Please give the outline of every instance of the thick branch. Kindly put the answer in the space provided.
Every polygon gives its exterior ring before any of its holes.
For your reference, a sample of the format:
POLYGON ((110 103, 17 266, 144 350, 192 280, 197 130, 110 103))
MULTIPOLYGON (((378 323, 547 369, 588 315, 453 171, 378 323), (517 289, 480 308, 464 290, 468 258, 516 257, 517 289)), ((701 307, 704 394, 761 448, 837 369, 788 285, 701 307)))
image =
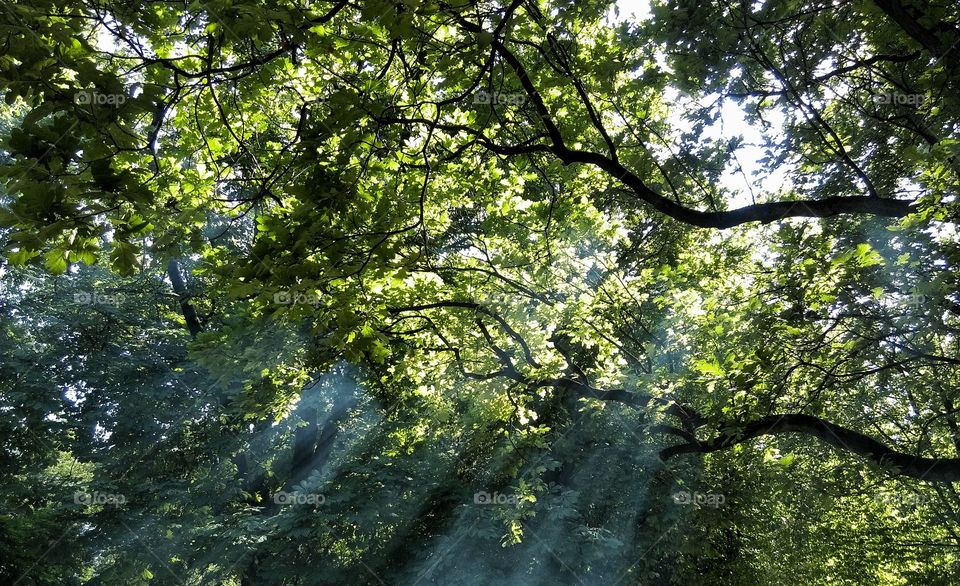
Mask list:
POLYGON ((767 223, 790 217, 829 217, 842 214, 855 213, 897 218, 907 216, 913 209, 910 201, 865 196, 835 197, 813 200, 785 201, 755 204, 727 211, 706 212, 688 208, 663 196, 646 186, 640 178, 617 162, 596 153, 572 150, 562 146, 553 150, 565 164, 578 163, 593 164, 624 183, 642 200, 661 212, 679 221, 699 227, 724 229, 751 222, 767 223))
POLYGON ((199 319, 193 306, 189 301, 189 294, 185 282, 181 273, 178 261, 174 259, 169 261, 167 268, 167 273, 173 288, 179 299, 182 314, 184 318, 190 334, 195 337, 203 331, 199 319))
POLYGON ((658 193, 649 187, 635 174, 613 158, 596 153, 571 149, 567 147, 557 126, 551 119, 547 108, 520 60, 499 41, 494 41, 493 45, 516 74, 540 117, 552 142, 550 149, 565 165, 577 163, 594 165, 626 185, 642 200, 659 211, 679 221, 700 227, 723 229, 755 221, 766 223, 789 217, 827 217, 845 213, 859 213, 893 217, 904 217, 912 210, 910 202, 898 200, 863 196, 826 198, 820 200, 762 203, 727 211, 706 212, 688 208, 658 193))
MULTIPOLYGON (((483 146, 501 154, 513 154, 513 150, 526 153, 548 150, 566 164, 586 164, 593 165, 627 186, 638 198, 658 211, 687 224, 707 228, 724 229, 751 222, 767 223, 790 217, 826 217, 853 213, 898 218, 914 211, 910 201, 866 196, 836 197, 814 200, 790 201, 755 204, 727 211, 702 211, 689 208, 666 197, 647 186, 640 177, 622 165, 614 154, 609 156, 598 153, 569 148, 550 111, 521 61, 496 35, 490 44, 515 74, 528 97, 547 134, 549 144, 526 144, 521 147, 491 146, 492 141, 476 132, 469 131, 483 146)), ((485 31, 480 26, 458 17, 457 21, 466 31, 477 34, 485 31)))
POLYGON ((894 450, 868 436, 810 415, 798 414, 771 415, 754 421, 734 431, 724 433, 712 440, 674 446, 661 451, 660 457, 664 460, 684 453, 708 453, 718 451, 763 435, 776 435, 786 433, 800 433, 815 437, 838 449, 865 457, 884 467, 893 468, 897 473, 919 479, 936 482, 960 482, 960 458, 931 458, 915 456, 894 450))
POLYGON ((878 7, 908 35, 925 49, 936 57, 941 58, 957 45, 958 41, 954 40, 960 33, 955 27, 947 23, 940 23, 940 29, 944 34, 942 39, 935 31, 925 28, 907 9, 899 0, 874 0, 874 4, 878 7))

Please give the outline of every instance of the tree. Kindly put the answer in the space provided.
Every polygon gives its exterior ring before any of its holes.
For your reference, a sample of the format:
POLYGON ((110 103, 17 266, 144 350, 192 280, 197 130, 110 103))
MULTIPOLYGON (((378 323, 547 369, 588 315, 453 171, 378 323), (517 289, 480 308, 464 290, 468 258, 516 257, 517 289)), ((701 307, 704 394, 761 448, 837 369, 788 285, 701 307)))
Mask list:
MULTIPOLYGON (((98 367, 64 341, 44 347, 43 361, 77 361, 74 386, 106 389, 98 410, 61 416, 99 426, 156 398, 126 389, 142 376, 114 373, 135 363, 123 353, 160 335, 159 357, 182 380, 187 421, 118 418, 104 459, 85 455, 93 438, 78 433, 23 467, 45 475, 68 457, 91 467, 93 478, 118 480, 125 453, 164 438, 191 459, 135 469, 135 480, 154 491, 126 517, 95 522, 103 536, 129 520, 142 532, 154 556, 119 562, 125 543, 102 545, 86 571, 111 580, 151 579, 160 569, 180 579, 278 583, 432 579, 458 551, 468 580, 676 580, 707 576, 723 583, 790 583, 801 575, 823 580, 823 566, 795 558, 791 575, 767 574, 782 554, 764 536, 785 536, 828 564, 835 580, 935 581, 935 563, 956 568, 960 431, 957 422, 957 221, 960 9, 952 2, 656 3, 647 19, 618 21, 607 2, 394 2, 260 3, 243 0, 194 4, 29 2, 3 9, 0 81, 15 122, 6 134, 4 176, 10 198, 2 210, 9 277, 37 264, 67 280, 129 278, 138 296, 164 289, 159 333, 140 322, 98 367), (850 503, 812 506, 799 529, 786 530, 760 513, 766 503, 786 519, 803 496, 825 491, 850 503), (670 496, 683 487, 735 505, 681 516, 670 496), (908 518, 917 539, 893 536, 851 555, 867 531, 892 532, 891 510, 908 518), (490 541, 496 526, 509 558, 459 550, 464 538, 490 541), (472 494, 510 495, 510 507, 471 508, 472 494), (753 129, 739 136, 721 124, 739 110, 753 129), (274 495, 315 495, 310 515, 274 495), (157 518, 168 509, 185 514, 175 530, 157 518), (903 513, 905 494, 921 504, 903 513), (159 491, 168 477, 184 484, 159 491), (696 538, 710 545, 694 557, 696 538), (681 522, 689 534, 668 536, 681 522)), ((18 430, 43 428, 46 415, 75 408, 48 392, 34 405, 19 382, 8 394, 18 430)), ((12 347, 27 336, 29 320, 50 320, 51 310, 36 307, 10 317, 12 347)), ((116 308, 124 320, 144 309, 116 308)))

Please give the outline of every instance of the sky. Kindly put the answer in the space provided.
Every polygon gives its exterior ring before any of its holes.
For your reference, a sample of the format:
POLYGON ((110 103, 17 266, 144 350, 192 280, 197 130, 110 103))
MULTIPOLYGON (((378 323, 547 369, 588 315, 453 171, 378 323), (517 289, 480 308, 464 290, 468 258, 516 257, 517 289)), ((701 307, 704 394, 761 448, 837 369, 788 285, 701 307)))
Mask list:
MULTIPOLYGON (((759 162, 766 154, 762 147, 764 135, 759 128, 747 123, 745 110, 732 99, 724 99, 720 108, 720 117, 716 123, 706 128, 704 138, 714 140, 740 135, 744 138, 742 146, 734 152, 733 160, 741 165, 742 173, 734 163, 727 167, 721 177, 721 183, 735 194, 730 201, 731 209, 752 204, 751 194, 774 193, 782 189, 789 189, 788 166, 784 166, 769 174, 754 175, 763 169, 759 162)), ((650 0, 618 0, 616 13, 612 9, 609 17, 611 24, 642 21, 652 17, 650 0)), ((689 108, 683 107, 684 99, 674 92, 668 95, 668 102, 677 104, 669 118, 672 124, 680 131, 689 130, 693 125, 681 116, 689 108)), ((768 131, 768 137, 777 140, 781 137, 775 130, 782 127, 784 122, 783 114, 773 111, 764 117, 771 123, 773 132, 768 131)), ((717 95, 711 95, 696 103, 710 103, 716 99, 717 95)))

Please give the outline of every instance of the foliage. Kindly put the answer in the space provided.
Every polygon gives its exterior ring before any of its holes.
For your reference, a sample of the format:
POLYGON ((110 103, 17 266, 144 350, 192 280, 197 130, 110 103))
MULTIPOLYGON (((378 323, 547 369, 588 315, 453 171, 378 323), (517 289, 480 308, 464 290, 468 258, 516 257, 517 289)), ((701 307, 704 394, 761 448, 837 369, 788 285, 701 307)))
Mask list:
POLYGON ((619 18, 609 2, 344 1, 313 3, 230 0, 184 3, 31 0, 0 9, 2 122, 0 406, 0 578, 20 584, 656 583, 779 584, 950 584, 958 571, 960 452, 958 398, 960 115, 960 9, 952 2, 653 2, 648 18, 619 18), (733 110, 750 126, 727 128, 733 110))

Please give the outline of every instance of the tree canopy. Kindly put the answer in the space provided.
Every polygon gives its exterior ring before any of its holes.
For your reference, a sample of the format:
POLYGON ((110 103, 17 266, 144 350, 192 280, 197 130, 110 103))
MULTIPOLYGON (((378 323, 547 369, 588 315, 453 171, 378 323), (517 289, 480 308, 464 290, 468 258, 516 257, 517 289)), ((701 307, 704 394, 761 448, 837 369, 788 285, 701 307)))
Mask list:
POLYGON ((12 584, 863 584, 956 584, 960 569, 960 233, 960 6, 954 1, 596 1, 260 0, 146 1, 30 0, 0 4, 0 183, 0 349, 0 578, 12 584))

